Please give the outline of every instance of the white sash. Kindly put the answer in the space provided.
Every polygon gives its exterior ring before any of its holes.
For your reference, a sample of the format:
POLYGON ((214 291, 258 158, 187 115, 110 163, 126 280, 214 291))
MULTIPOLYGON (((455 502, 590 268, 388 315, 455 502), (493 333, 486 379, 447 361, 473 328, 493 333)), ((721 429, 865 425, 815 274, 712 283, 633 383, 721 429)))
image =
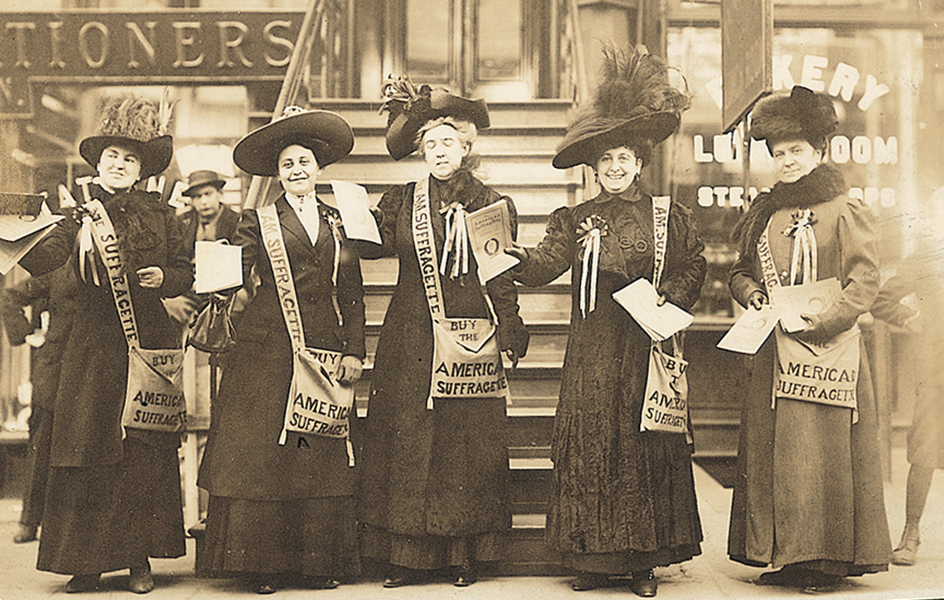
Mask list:
POLYGON ((118 240, 112 223, 101 202, 96 199, 84 205, 88 212, 89 235, 100 253, 106 270, 116 308, 127 343, 129 359, 125 398, 122 415, 122 429, 128 428, 167 432, 180 432, 186 423, 186 406, 183 391, 183 349, 142 349, 128 281, 118 250, 118 240))
MULTIPOLYGON (((288 431, 345 439, 350 466, 354 466, 353 446, 350 440, 349 416, 354 405, 354 387, 339 383, 337 376, 342 356, 340 352, 306 347, 297 293, 276 207, 272 204, 256 209, 265 248, 273 271, 277 295, 283 317, 293 348, 293 375, 287 400, 282 430, 278 441, 279 445, 285 445, 288 431)), ((339 232, 332 223, 332 232, 335 238, 335 253, 332 283, 336 289, 340 250, 339 232)), ((340 325, 340 313, 335 305, 340 325)), ((331 289, 333 299, 336 290, 331 289)))
MULTIPOLYGON (((664 353, 660 342, 651 341, 646 390, 643 403, 640 425, 640 431, 658 431, 689 434, 688 423, 689 419, 687 373, 688 364, 682 357, 681 345, 679 339, 680 333, 672 335, 673 351, 671 355, 664 353)), ((654 255, 653 285, 657 290, 664 270, 668 233, 668 220, 671 201, 669 196, 652 196, 653 207, 654 255)))
POLYGON ((412 217, 413 239, 431 318, 433 334, 433 354, 431 380, 426 409, 433 410, 433 397, 464 398, 508 398, 508 387, 499 350, 495 322, 487 318, 446 318, 429 207, 428 180, 424 178, 415 184, 412 217))

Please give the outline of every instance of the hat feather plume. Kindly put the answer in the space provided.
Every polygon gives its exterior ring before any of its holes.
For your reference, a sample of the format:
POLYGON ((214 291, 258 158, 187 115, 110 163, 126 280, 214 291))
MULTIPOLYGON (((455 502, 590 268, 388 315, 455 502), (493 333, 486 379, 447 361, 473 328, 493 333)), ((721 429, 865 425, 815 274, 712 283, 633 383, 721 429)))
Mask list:
POLYGON ((160 108, 149 99, 133 95, 105 96, 98 101, 97 110, 101 117, 99 135, 123 137, 142 142, 146 142, 165 134, 168 129, 173 105, 166 101, 170 94, 166 89, 160 108))
POLYGON ((428 111, 431 92, 431 87, 425 84, 417 87, 408 76, 390 74, 384 82, 382 87, 385 100, 380 110, 381 113, 388 112, 388 127, 397 116, 404 112, 408 113, 415 108, 428 111))
POLYGON ((669 69, 662 60, 649 54, 645 46, 638 45, 630 55, 616 47, 608 45, 603 48, 604 57, 600 83, 595 91, 594 106, 600 116, 613 119, 625 119, 649 112, 671 112, 680 113, 690 106, 691 99, 687 90, 680 90, 672 84, 668 73, 669 69))

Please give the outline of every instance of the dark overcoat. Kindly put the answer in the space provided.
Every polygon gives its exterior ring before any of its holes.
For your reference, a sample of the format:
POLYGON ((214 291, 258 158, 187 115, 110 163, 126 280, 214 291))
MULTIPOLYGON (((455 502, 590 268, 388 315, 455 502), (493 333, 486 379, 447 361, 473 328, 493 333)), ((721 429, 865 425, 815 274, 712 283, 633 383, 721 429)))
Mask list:
MULTIPOLYGON (((743 406, 736 481, 731 512, 728 552, 733 560, 756 566, 807 563, 829 574, 850 575, 887 570, 891 549, 883 498, 883 487, 877 432, 877 410, 864 343, 860 342, 860 367, 857 385, 858 421, 854 423, 851 409, 780 398, 772 409, 773 376, 777 367, 776 342, 772 334, 751 361, 751 380, 743 406)), ((822 165, 796 182, 776 185, 766 197, 757 197, 752 210, 769 202, 774 211, 749 232, 752 250, 742 251, 730 274, 731 295, 744 306, 753 291, 766 291, 755 236, 769 220, 769 246, 781 285, 789 286, 793 239, 784 233, 792 226, 797 208, 811 208, 818 255, 818 280, 836 277, 842 286, 842 297, 820 316, 822 333, 830 338, 854 326, 859 316, 871 308, 879 286, 874 216, 865 204, 848 196, 840 173, 832 167, 822 165)))
MULTIPOLYGON (((219 394, 211 410, 211 426, 197 484, 214 496, 269 501, 352 495, 355 473, 349 468, 345 440, 289 433, 285 446, 278 445, 292 376, 293 351, 279 302, 273 272, 265 248, 256 211, 248 210, 244 212, 233 242, 242 247, 244 282, 254 267, 261 281, 255 295, 236 325, 237 347, 225 356, 219 394)), ((363 287, 358 259, 343 236, 336 294, 343 323, 339 325, 331 295, 335 245, 326 219, 329 214, 340 223, 338 211, 319 202, 321 221, 316 245, 312 245, 304 228, 283 194, 275 203, 297 294, 306 346, 335 351, 363 359, 365 355, 363 287)))
MULTIPOLYGON (((412 213, 415 183, 391 188, 377 204, 383 214, 381 225, 383 245, 360 249, 364 259, 395 255, 399 258, 399 280, 386 314, 377 349, 362 451, 359 457, 360 481, 360 517, 363 522, 394 534, 461 537, 508 530, 511 520, 505 489, 508 475, 505 402, 503 398, 463 399, 435 399, 434 410, 425 409, 430 388, 433 345, 431 318, 413 242, 412 213)), ((458 199, 470 213, 505 198, 509 206, 514 236, 517 224, 513 203, 462 170, 445 184, 430 177, 430 213, 438 258, 442 257, 444 226, 439 207, 458 199)), ((518 312, 516 287, 507 272, 489 281, 486 287, 498 318, 499 346, 526 353, 527 335, 518 312)), ((490 315, 472 256, 468 275, 455 279, 441 277, 446 317, 486 318, 490 315)))
MULTIPOLYGON (((102 286, 78 279, 73 298, 77 313, 66 347, 55 408, 56 414, 69 416, 55 420, 50 463, 55 467, 73 467, 118 463, 122 452, 121 420, 127 377, 128 347, 99 252, 94 252, 96 268, 101 277, 102 286)), ((134 190, 114 195, 91 183, 89 196, 100 199, 115 227, 119 240, 135 237, 134 248, 129 244, 124 256, 130 291, 142 347, 152 349, 181 347, 179 337, 161 302, 162 298, 175 296, 188 290, 192 282, 192 271, 173 210, 157 194, 134 190), (156 289, 142 288, 134 271, 144 266, 159 266, 164 273, 161 287, 156 289)), ((20 262, 34 276, 50 271, 71 260, 74 277, 78 272, 78 255, 73 252, 78 225, 68 217, 20 262)), ((131 435, 150 439, 154 443, 179 443, 175 435, 161 441, 166 435, 135 431, 131 435)))
MULTIPOLYGON (((48 272, 65 263, 76 284, 73 296, 75 312, 63 359, 53 417, 50 466, 37 569, 66 574, 93 574, 137 566, 144 557, 178 557, 185 553, 178 459, 179 434, 128 429, 123 440, 121 422, 127 379, 128 347, 104 267, 97 251, 92 257, 102 285, 95 285, 88 262, 88 282, 78 277, 78 256, 75 243, 78 225, 68 217, 20 262, 34 276, 48 272)), ((89 186, 90 197, 100 199, 114 225, 133 304, 141 347, 153 349, 179 347, 179 336, 161 304, 162 297, 171 297, 188 290, 192 282, 192 271, 173 211, 157 194, 133 190, 111 194, 94 183, 89 186), (159 266, 163 273, 163 284, 157 289, 141 288, 135 270, 148 266, 159 266)))
MULTIPOLYGON (((634 185, 619 197, 605 193, 578 206, 560 208, 551 215, 545 237, 536 248, 529 248, 527 262, 513 271, 516 279, 529 286, 547 285, 570 269, 572 274, 572 312, 553 436, 554 483, 545 539, 552 548, 573 556, 624 554, 632 559, 622 569, 641 570, 686 560, 700 553, 701 531, 694 489, 690 448, 685 435, 639 431, 648 367, 650 339, 624 308, 617 304, 610 294, 640 278, 653 281, 654 231, 651 197, 634 185), (584 318, 580 309, 583 250, 580 226, 589 218, 605 225, 606 233, 602 238, 596 308, 584 318)), ((689 310, 698 298, 707 270, 691 211, 675 202, 670 206, 665 266, 659 290, 673 304, 689 310)))
MULTIPOLYGON (((224 239, 231 242, 235 233, 240 220, 241 215, 227 206, 223 205, 221 211, 216 227, 216 240, 224 239)), ((192 209, 185 212, 178 217, 180 223, 181 233, 185 243, 189 249, 191 259, 193 258, 194 250, 194 246, 199 225, 199 217, 195 210, 192 209)))

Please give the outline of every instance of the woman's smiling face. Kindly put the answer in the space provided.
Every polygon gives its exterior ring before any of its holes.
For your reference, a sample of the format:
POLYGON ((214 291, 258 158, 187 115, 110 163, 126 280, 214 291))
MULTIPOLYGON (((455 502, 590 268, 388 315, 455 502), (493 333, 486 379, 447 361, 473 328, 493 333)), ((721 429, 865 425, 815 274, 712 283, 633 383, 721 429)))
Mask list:
POLYGON ((303 196, 314 190, 319 172, 319 166, 311 149, 296 144, 285 147, 280 153, 278 161, 279 179, 285 191, 297 196, 303 196))
POLYGON ((613 195, 617 195, 629 188, 641 171, 642 165, 642 160, 636 156, 636 152, 624 146, 605 151, 596 163, 596 170, 600 183, 605 190, 613 195))
POLYGON ((132 150, 118 146, 108 146, 102 151, 97 168, 100 179, 106 186, 114 190, 130 189, 140 178, 142 165, 139 157, 132 150))

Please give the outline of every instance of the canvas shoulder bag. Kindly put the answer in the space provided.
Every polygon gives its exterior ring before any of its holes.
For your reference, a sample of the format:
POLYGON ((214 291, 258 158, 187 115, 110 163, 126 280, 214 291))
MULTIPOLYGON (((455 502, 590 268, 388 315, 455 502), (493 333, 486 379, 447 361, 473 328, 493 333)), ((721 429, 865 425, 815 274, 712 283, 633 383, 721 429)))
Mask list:
POLYGON ((435 241, 431 223, 428 188, 428 179, 424 178, 416 183, 414 194, 412 216, 413 239, 431 318, 433 334, 433 354, 431 380, 426 409, 433 410, 433 397, 466 399, 479 398, 508 398, 508 386, 499 349, 495 320, 488 318, 446 318, 435 241))
MULTIPOLYGON (((296 288, 275 204, 271 204, 257 210, 264 245, 273 270, 281 310, 293 348, 293 371, 282 429, 278 443, 285 446, 288 431, 325 437, 345 439, 350 465, 354 462, 353 447, 350 441, 350 417, 354 404, 354 388, 337 380, 342 354, 336 351, 306 347, 296 288)), ((336 288, 341 239, 336 225, 331 224, 335 247, 332 283, 336 288)), ((335 302, 336 314, 340 324, 340 314, 335 302)))
MULTIPOLYGON (((800 340, 794 334, 786 333, 779 323, 775 330, 777 365, 774 373, 771 406, 775 409, 777 397, 849 408, 853 409, 853 422, 858 419, 856 388, 858 379, 860 331, 857 324, 822 345, 813 345, 800 340)), ((802 265, 803 283, 816 282, 818 274, 816 241, 812 226, 812 211, 805 209, 790 230, 794 239, 791 266, 791 285, 795 284, 802 265)), ((766 290, 771 301, 776 301, 772 290, 781 286, 769 244, 769 222, 758 241, 757 247, 766 290)))
POLYGON ((88 211, 88 231, 104 263, 118 314, 128 346, 128 369, 125 399, 122 414, 122 428, 167 432, 179 432, 183 430, 186 420, 186 407, 183 389, 183 349, 141 349, 137 325, 127 275, 124 270, 118 248, 118 240, 112 223, 101 202, 96 199, 84 205, 88 211))
MULTIPOLYGON (((654 431, 689 434, 689 421, 687 371, 688 362, 684 361, 680 340, 680 332, 672 336, 672 354, 667 353, 663 350, 661 342, 651 342, 646 386, 639 431, 654 431)), ((668 225, 669 209, 671 202, 669 196, 654 196, 652 199, 653 207, 654 243, 654 262, 653 285, 658 290, 664 268, 668 235, 668 225)))

